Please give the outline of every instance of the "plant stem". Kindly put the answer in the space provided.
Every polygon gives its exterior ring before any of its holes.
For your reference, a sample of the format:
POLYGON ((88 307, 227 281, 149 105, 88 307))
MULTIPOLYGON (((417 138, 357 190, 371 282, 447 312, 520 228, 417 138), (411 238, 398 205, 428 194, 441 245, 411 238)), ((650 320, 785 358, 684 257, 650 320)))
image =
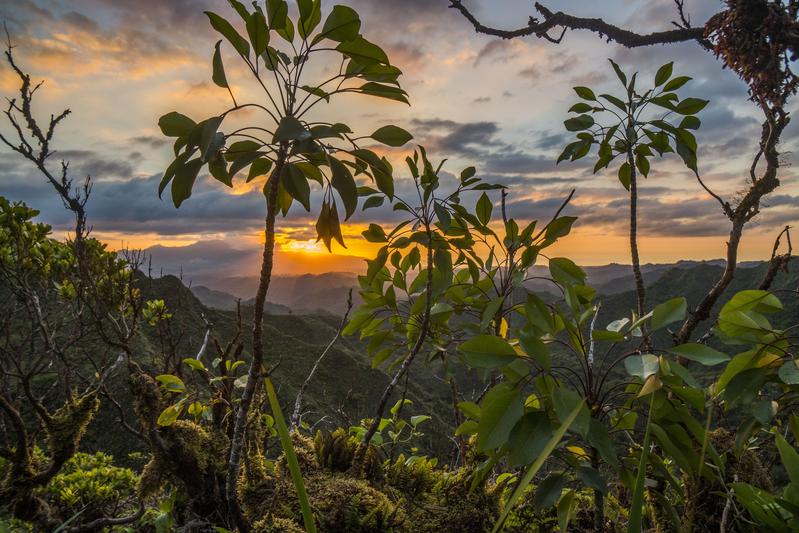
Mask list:
POLYGON ((632 149, 629 149, 627 155, 630 168, 630 243, 632 266, 635 279, 638 317, 645 315, 645 288, 640 266, 640 262, 637 239, 637 205, 638 201, 637 182, 637 176, 632 149))
POLYGON ((428 238, 426 274, 427 276, 425 294, 426 301, 425 308, 419 335, 410 352, 384 391, 377 408, 374 416, 364 437, 362 449, 365 450, 378 428, 389 398, 393 390, 397 385, 402 376, 405 374, 416 356, 423 346, 429 329, 432 294, 433 261, 432 240, 431 232, 428 226, 427 231, 428 238))
POLYGON ((265 221, 265 238, 259 284, 254 304, 252 357, 248 372, 248 379, 237 411, 230 451, 225 491, 229 511, 242 533, 249 531, 249 526, 242 515, 238 502, 236 489, 239 473, 247 419, 263 364, 263 320, 265 301, 271 278, 275 239, 275 221, 278 210, 277 199, 278 188, 287 153, 287 146, 282 144, 274 169, 266 185, 267 201, 267 213, 265 221))
MULTIPOLYGON (((594 529, 595 533, 603 533, 605 530, 604 526, 605 522, 604 507, 604 494, 599 489, 594 489, 594 529)), ((598 451, 596 448, 591 448, 591 459, 592 465, 598 472, 600 464, 600 459, 598 451)))

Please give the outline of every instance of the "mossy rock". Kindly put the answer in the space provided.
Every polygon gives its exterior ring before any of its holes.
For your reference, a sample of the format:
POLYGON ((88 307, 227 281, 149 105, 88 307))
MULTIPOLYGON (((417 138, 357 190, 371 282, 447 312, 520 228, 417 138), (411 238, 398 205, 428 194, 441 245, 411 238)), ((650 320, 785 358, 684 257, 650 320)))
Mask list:
POLYGON ((316 512, 320 531, 332 533, 337 532, 366 533, 397 532, 405 531, 405 513, 383 493, 369 485, 366 481, 337 474, 323 474, 306 480, 312 507, 316 512))
POLYGON ((285 518, 269 516, 253 524, 251 529, 252 533, 305 533, 304 528, 300 526, 292 520, 285 518))

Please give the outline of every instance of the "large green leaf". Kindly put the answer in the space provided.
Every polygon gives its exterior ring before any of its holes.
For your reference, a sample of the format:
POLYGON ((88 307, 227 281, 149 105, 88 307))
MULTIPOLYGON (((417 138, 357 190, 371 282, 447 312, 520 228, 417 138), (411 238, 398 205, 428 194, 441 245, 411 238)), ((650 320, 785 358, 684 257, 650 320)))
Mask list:
POLYGON ((516 360, 518 357, 513 347, 506 341, 498 336, 490 335, 478 335, 460 344, 458 348, 464 355, 466 362, 471 366, 477 368, 497 368, 508 364, 516 360))
POLYGON ((589 115, 585 114, 570 118, 564 121, 564 125, 568 131, 575 132, 590 129, 595 123, 594 118, 589 115))
POLYGON ((655 86, 657 87, 667 82, 671 76, 673 71, 673 62, 669 62, 660 67, 657 72, 655 76, 655 86))
POLYGON ((287 163, 283 168, 281 183, 290 196, 296 200, 308 211, 310 211, 310 187, 307 178, 300 168, 291 163, 287 163))
POLYGON ((408 104, 407 92, 397 87, 374 82, 367 82, 356 90, 364 94, 393 100, 408 104))
POLYGON ((670 352, 687 359, 698 362, 703 365, 708 366, 713 366, 730 360, 729 356, 703 344, 693 343, 689 343, 669 348, 670 352))
POLYGON ((546 477, 536 488, 534 493, 533 504, 534 508, 539 510, 548 508, 554 505, 560 497, 567 480, 561 472, 556 472, 546 477))
POLYGON ((158 122, 159 127, 164 135, 170 137, 180 137, 187 136, 193 129, 196 125, 195 121, 180 113, 174 111, 161 116, 158 122))
POLYGON ((300 16, 297 27, 299 35, 304 39, 310 35, 321 20, 321 0, 297 0, 300 16))
POLYGON ((480 451, 490 450, 501 446, 508 441, 512 430, 524 413, 523 401, 518 389, 507 383, 500 383, 488 391, 481 404, 481 410, 480 419, 478 423, 477 448, 480 451))
POLYGON ((400 147, 404 145, 412 139, 412 135, 402 128, 392 125, 388 125, 380 128, 373 132, 371 136, 373 139, 383 144, 394 147, 400 147))
POLYGON ((645 354, 641 355, 633 355, 629 356, 624 359, 624 365, 628 373, 632 376, 637 377, 643 381, 645 381, 648 377, 657 373, 659 369, 659 360, 658 356, 651 354, 645 354))
POLYGON ((269 43, 269 32, 264 14, 260 9, 256 9, 248 18, 246 24, 249 40, 252 45, 255 56, 261 56, 266 50, 269 43))
POLYGON ((334 5, 325 22, 322 30, 317 39, 326 38, 339 42, 350 41, 358 37, 361 24, 360 19, 356 11, 347 6, 339 5, 334 5))
POLYGON ((206 11, 205 13, 208 17, 211 24, 214 29, 227 39, 242 57, 248 58, 250 49, 249 44, 235 29, 226 19, 210 11, 206 11))
POLYGON ((525 414, 513 428, 508 443, 509 454, 508 459, 510 466, 514 467, 526 465, 533 461, 543 450, 552 435, 552 425, 546 412, 542 411, 534 411, 525 414))
POLYGON ((558 445, 566 432, 584 407, 584 403, 579 403, 573 410, 562 424, 553 434, 544 448, 527 470, 522 478, 519 482, 506 503, 499 518, 492 529, 492 533, 496 533, 502 529, 508 516, 535 476, 546 461, 558 445))
POLYGON ((607 427, 600 421, 595 418, 591 417, 587 439, 590 444, 599 452, 603 460, 613 468, 618 468, 619 463, 616 450, 607 427))
POLYGON ((296 140, 305 140, 310 138, 311 134, 299 120, 290 116, 284 116, 281 120, 274 134, 273 142, 289 141, 296 140))
POLYGON ((683 115, 692 115, 700 111, 708 104, 707 100, 696 98, 685 98, 684 100, 680 101, 677 105, 675 109, 676 112, 683 115))
POLYGON ((202 159, 196 158, 178 168, 172 181, 172 185, 171 190, 173 203, 177 209, 184 201, 190 197, 194 183, 203 164, 202 159))
POLYGON ((337 46, 337 50, 350 58, 357 63, 364 65, 376 63, 385 64, 389 63, 387 55, 381 48, 362 37, 359 36, 354 39, 343 42, 337 46))
POLYGON ((476 215, 481 224, 486 225, 490 221, 493 208, 493 205, 490 199, 485 192, 481 194, 476 205, 476 215))
POLYGON ((651 323, 652 331, 657 330, 671 323, 684 319, 687 312, 687 300, 683 297, 677 297, 654 307, 651 323))
POLYGON ((583 285, 586 278, 586 273, 572 261, 566 258, 558 257, 550 258, 549 265, 550 274, 554 280, 563 285, 583 285))
POLYGON ((328 155, 328 162, 332 173, 331 184, 338 192, 344 204, 346 220, 356 211, 358 202, 357 185, 349 169, 339 160, 332 156, 328 155))

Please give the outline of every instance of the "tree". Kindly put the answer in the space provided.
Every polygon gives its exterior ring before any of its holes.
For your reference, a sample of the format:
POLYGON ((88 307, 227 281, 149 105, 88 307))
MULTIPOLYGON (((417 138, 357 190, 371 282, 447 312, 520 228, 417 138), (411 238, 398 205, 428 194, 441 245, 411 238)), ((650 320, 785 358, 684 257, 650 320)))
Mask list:
POLYGON ((763 114, 761 139, 750 169, 749 188, 733 200, 725 200, 711 190, 697 177, 700 184, 719 204, 730 225, 724 272, 699 303, 688 315, 674 336, 675 345, 687 342, 700 324, 709 318, 712 309, 731 282, 736 270, 739 246, 745 226, 759 213, 762 200, 779 186, 780 161, 778 147, 781 135, 789 120, 786 102, 796 92, 799 79, 791 69, 791 60, 796 57, 797 50, 795 37, 799 24, 797 20, 798 4, 793 0, 726 0, 726 9, 713 16, 701 27, 692 26, 690 16, 686 13, 683 0, 674 0, 679 21, 673 22, 674 28, 647 34, 640 34, 608 23, 600 18, 584 18, 561 12, 554 12, 537 1, 534 6, 541 17, 530 17, 527 25, 513 30, 493 28, 482 24, 460 0, 450 0, 450 7, 461 13, 474 27, 477 32, 508 39, 532 36, 560 45, 568 30, 586 30, 629 48, 694 41, 703 49, 713 53, 722 60, 724 66, 736 72, 748 85, 750 98, 763 114), (559 28, 562 32, 556 37, 549 33, 559 28))
POLYGON ((638 317, 645 315, 645 288, 640 266, 637 235, 638 213, 638 172, 646 178, 650 171, 650 160, 656 153, 662 157, 667 152, 676 152, 688 167, 699 177, 697 166, 697 142, 690 130, 697 130, 701 123, 695 115, 707 105, 707 100, 691 97, 680 100, 676 91, 691 79, 686 76, 673 76, 673 63, 667 63, 657 71, 652 88, 639 93, 636 84, 638 73, 633 74, 629 79, 616 63, 609 60, 625 92, 621 97, 608 94, 597 95, 589 87, 574 87, 575 92, 583 101, 573 105, 568 111, 579 114, 563 122, 567 130, 576 132, 577 140, 567 145, 558 158, 558 163, 566 159, 576 161, 587 155, 596 144, 598 148, 598 158, 593 170, 595 174, 612 163, 617 157, 622 156, 623 161, 617 171, 618 179, 630 194, 630 216, 629 229, 631 257, 636 289, 638 317), (672 124, 668 120, 672 114, 683 117, 679 124, 672 124))
POLYGON ((175 138, 175 158, 165 172, 159 188, 159 194, 171 183, 172 200, 177 208, 189 197, 199 172, 205 167, 214 178, 231 187, 236 174, 248 167, 247 182, 266 177, 263 188, 266 199, 263 254, 252 329, 252 354, 245 387, 237 409, 227 475, 226 496, 230 511, 241 530, 247 527, 238 509, 236 490, 248 417, 257 386, 264 372, 263 349, 263 324, 264 306, 270 283, 278 212, 287 215, 294 201, 310 212, 311 197, 310 182, 315 181, 324 190, 316 226, 318 236, 329 249, 334 239, 343 245, 338 206, 342 206, 345 221, 355 212, 359 195, 374 191, 370 188, 359 188, 354 176, 362 174, 371 178, 381 192, 390 198, 395 194, 390 162, 358 144, 364 139, 392 146, 403 146, 412 136, 397 126, 385 125, 366 137, 356 137, 345 123, 311 122, 309 113, 316 105, 342 93, 363 94, 407 103, 406 93, 399 87, 400 70, 391 65, 385 52, 360 34, 361 22, 356 12, 347 6, 334 6, 322 25, 321 0, 298 1, 299 15, 295 23, 289 18, 286 0, 268 0, 265 11, 257 5, 252 12, 237 0, 229 0, 247 30, 245 39, 230 22, 213 12, 206 13, 213 28, 231 45, 263 92, 264 102, 239 104, 227 79, 221 52, 222 39, 217 42, 213 58, 213 83, 228 90, 234 106, 221 114, 197 122, 175 111, 162 116, 159 122, 163 134, 175 138), (219 131, 224 120, 244 108, 261 112, 264 121, 226 133, 219 131), (321 56, 327 65, 338 65, 337 73, 322 82, 306 82, 307 64, 321 56))
MULTIPOLYGON (((43 82, 33 85, 31 77, 16 65, 9 37, 5 57, 20 81, 20 98, 10 98, 5 117, 17 137, 14 141, 2 134, 0 140, 13 151, 30 161, 49 183, 75 219, 73 238, 64 243, 50 237, 51 227, 31 220, 39 213, 25 205, 0 199, 0 290, 4 295, 0 310, 2 333, 0 356, 0 402, 4 431, 0 454, 8 471, 0 485, 0 498, 12 511, 14 517, 34 522, 38 527, 52 529, 69 517, 59 517, 41 495, 41 491, 77 452, 84 433, 99 407, 101 397, 109 397, 106 383, 121 363, 130 363, 129 342, 135 334, 141 309, 139 294, 133 285, 133 273, 139 262, 138 254, 129 254, 126 261, 87 234, 85 207, 92 187, 89 177, 80 188, 73 187, 68 163, 61 160, 59 172, 51 171, 52 144, 57 126, 70 114, 69 109, 51 117, 47 126, 41 126, 34 114, 33 97, 43 82)), ((143 514, 143 508, 129 517, 100 517, 87 523, 71 525, 66 531, 91 531, 108 526, 131 524, 143 514)))

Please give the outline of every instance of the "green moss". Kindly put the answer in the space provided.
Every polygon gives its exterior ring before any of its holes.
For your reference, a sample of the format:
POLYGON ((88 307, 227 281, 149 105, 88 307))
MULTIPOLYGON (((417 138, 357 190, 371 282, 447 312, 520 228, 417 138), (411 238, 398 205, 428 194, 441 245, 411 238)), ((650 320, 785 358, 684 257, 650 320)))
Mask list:
POLYGON ((312 505, 316 512, 321 531, 331 532, 374 533, 398 531, 404 531, 405 515, 385 494, 370 486, 366 481, 339 474, 321 474, 308 479, 307 484, 312 505))
MULTIPOLYGON (((693 524, 693 531, 703 531, 718 527, 718 522, 723 513, 727 502, 725 486, 733 482, 747 483, 759 488, 771 490, 772 486, 768 470, 763 465, 755 451, 746 448, 739 456, 735 452, 735 435, 720 427, 710 434, 710 442, 724 462, 724 484, 715 479, 711 481, 704 476, 700 480, 686 476, 684 480, 686 495, 686 509, 684 515, 684 525, 693 524)), ((728 531, 748 531, 745 524, 739 524, 731 512, 731 521, 728 531)))
POLYGON ((399 491, 407 498, 413 500, 421 497, 432 489, 440 479, 440 472, 435 471, 435 461, 424 457, 415 457, 410 462, 402 453, 394 462, 386 466, 386 483, 399 491))
POLYGON ((251 528, 252 533, 304 533, 305 530, 299 525, 292 520, 285 518, 271 516, 258 521, 251 528))
POLYGON ((137 476, 132 470, 115 466, 111 456, 99 452, 94 454, 78 453, 64 465, 62 469, 41 492, 62 517, 71 517, 81 511, 81 522, 102 516, 118 513, 122 509, 135 507, 132 500, 136 490, 137 476))
POLYGON ((495 487, 482 482, 473 487, 473 468, 464 467, 454 472, 442 472, 426 499, 426 504, 411 507, 412 513, 410 520, 414 525, 413 531, 429 533, 441 531, 457 531, 463 533, 482 533, 490 529, 498 516, 501 491, 495 487))
POLYGON ((96 393, 89 393, 75 399, 71 398, 66 401, 62 407, 55 411, 45 425, 49 452, 55 460, 61 459, 65 460, 74 454, 89 423, 99 407, 100 403, 96 393))
POLYGON ((361 445, 357 438, 349 434, 341 427, 332 432, 326 431, 318 431, 315 436, 313 444, 318 464, 329 471, 336 472, 354 472, 358 471, 359 475, 373 482, 380 482, 383 478, 382 461, 376 448, 372 446, 368 447, 363 454, 362 463, 357 465, 360 468, 354 468, 356 459, 361 445))

